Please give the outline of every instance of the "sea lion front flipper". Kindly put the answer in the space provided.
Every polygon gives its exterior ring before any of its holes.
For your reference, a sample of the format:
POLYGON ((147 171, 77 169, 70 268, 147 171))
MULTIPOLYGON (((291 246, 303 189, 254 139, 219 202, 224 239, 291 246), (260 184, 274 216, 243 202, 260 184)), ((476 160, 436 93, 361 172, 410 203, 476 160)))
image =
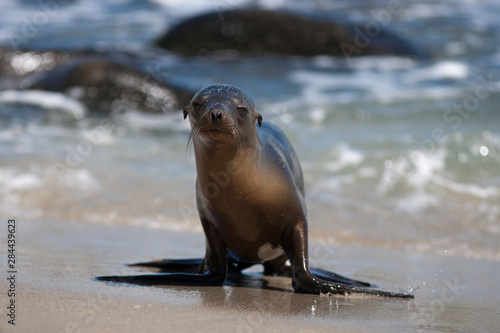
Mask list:
POLYGON ((292 279, 292 284, 294 291, 298 293, 321 294, 347 294, 354 293, 367 294, 386 297, 414 298, 414 295, 402 292, 391 292, 356 286, 342 283, 330 282, 312 274, 309 268, 308 259, 307 228, 307 224, 305 219, 300 219, 291 223, 284 235, 282 245, 290 260, 293 274, 292 279))
MULTIPOLYGON (((189 259, 166 259, 154 261, 129 264, 126 266, 133 267, 143 267, 157 269, 162 273, 193 273, 197 272, 199 267, 203 264, 203 258, 191 258, 189 259)), ((237 260, 228 255, 227 258, 228 272, 231 274, 236 274, 249 267, 254 265, 254 263, 245 263, 237 260)))
POLYGON ((138 275, 132 276, 105 276, 97 277, 94 279, 101 281, 124 283, 147 286, 160 285, 170 285, 193 286, 209 286, 222 284, 225 278, 225 273, 209 271, 202 274, 179 273, 165 274, 138 275))
MULTIPOLYGON (((140 285, 173 285, 196 286, 202 286, 221 285, 226 277, 228 271, 227 262, 227 252, 226 247, 213 224, 202 218, 201 221, 204 228, 206 239, 206 252, 205 257, 201 262, 197 259, 177 260, 172 261, 185 266, 192 266, 192 264, 199 263, 196 272, 188 273, 183 272, 158 274, 125 276, 106 276, 96 277, 95 280, 133 284, 140 285)), ((157 261, 154 265, 158 265, 157 261)), ((169 265, 169 263, 164 264, 169 265)))

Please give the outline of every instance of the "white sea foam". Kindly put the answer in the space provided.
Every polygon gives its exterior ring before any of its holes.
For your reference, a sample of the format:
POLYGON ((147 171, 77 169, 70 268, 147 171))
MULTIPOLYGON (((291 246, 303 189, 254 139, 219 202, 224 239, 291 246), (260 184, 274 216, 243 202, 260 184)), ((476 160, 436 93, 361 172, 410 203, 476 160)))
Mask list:
MULTIPOLYGON (((57 14, 52 18, 54 21, 59 23, 64 22, 71 22, 72 19, 74 21, 78 19, 82 20, 82 19, 99 21, 104 20, 109 20, 109 16, 107 7, 115 5, 124 4, 127 0, 117 0, 105 1, 105 2, 97 0, 89 0, 85 1, 81 1, 73 2, 68 6, 61 6, 57 14)), ((114 17, 120 14, 119 13, 115 13, 114 17)))
POLYGON ((28 173, 20 173, 12 168, 2 168, 0 171, 0 182, 5 193, 9 193, 10 191, 21 190, 27 190, 35 188, 38 188, 42 186, 42 182, 39 177, 34 174, 28 173))
POLYGON ((53 169, 50 172, 63 182, 59 185, 61 185, 70 189, 77 189, 85 191, 92 191, 100 189, 100 182, 93 176, 89 170, 81 168, 74 168, 76 169, 65 170, 61 175, 55 173, 59 170, 53 169))
POLYGON ((193 15, 202 12, 214 11, 220 13, 222 18, 224 10, 237 9, 258 3, 258 6, 262 8, 271 9, 283 8, 288 4, 286 0, 257 0, 259 1, 251 0, 211 0, 213 1, 202 0, 190 1, 189 6, 186 6, 186 1, 182 0, 151 0, 153 2, 166 7, 177 15, 193 15))
POLYGON ((336 156, 336 160, 325 164, 325 169, 332 172, 336 172, 346 167, 359 165, 364 159, 364 155, 359 151, 352 149, 349 145, 345 143, 341 143, 336 147, 333 150, 334 155, 336 156))
POLYGON ((124 121, 127 125, 133 128, 137 128, 153 130, 166 130, 184 132, 190 132, 190 127, 188 120, 183 120, 181 112, 177 112, 169 114, 147 114, 136 111, 131 111, 119 116, 120 120, 124 121))
POLYGON ((354 72, 351 77, 344 74, 329 74, 299 70, 290 74, 290 80, 295 83, 300 84, 302 88, 301 96, 304 101, 315 103, 319 101, 326 102, 340 102, 347 103, 354 102, 359 96, 359 90, 363 90, 367 87, 358 86, 358 81, 354 72))
POLYGON ((356 181, 356 177, 350 173, 346 175, 341 175, 330 177, 324 179, 319 183, 313 187, 312 191, 316 193, 316 198, 321 198, 319 197, 326 196, 327 200, 331 200, 330 196, 327 194, 331 191, 340 191, 344 185, 348 184, 352 184, 356 181))
MULTIPOLYGON (((412 59, 403 57, 379 56, 371 56, 369 57, 361 57, 350 59, 349 66, 354 70, 360 70, 365 71, 370 70, 380 72, 385 72, 407 70, 411 70, 417 67, 418 62, 412 59)), ((338 65, 345 66, 345 64, 337 62, 338 65)))
POLYGON ((438 149, 432 153, 426 153, 419 151, 412 155, 401 156, 394 162, 386 163, 386 168, 378 186, 378 191, 382 193, 386 193, 392 189, 399 183, 404 183, 414 189, 404 199, 396 200, 396 205, 399 209, 414 212, 419 212, 429 207, 438 203, 438 198, 434 195, 429 193, 429 185, 436 185, 440 187, 456 193, 474 196, 483 199, 497 197, 500 193, 499 188, 492 186, 481 187, 480 185, 461 183, 453 180, 446 177, 446 166, 445 162, 447 153, 444 149, 438 149))
POLYGON ((302 98, 309 102, 319 102, 351 103, 357 101, 362 97, 386 104, 406 100, 438 99, 459 97, 462 93, 461 89, 452 85, 428 86, 427 81, 454 79, 452 80, 465 80, 469 75, 470 69, 464 64, 459 62, 441 61, 422 68, 416 68, 413 62, 406 60, 394 60, 388 57, 385 64, 375 61, 371 63, 365 59, 356 62, 352 72, 335 72, 313 71, 301 69, 290 73, 289 80, 302 86, 302 98))
POLYGON ((455 61, 451 61, 445 60, 436 63, 428 67, 416 70, 408 77, 417 81, 442 80, 447 79, 451 79, 458 80, 467 78, 470 72, 468 66, 464 63, 455 61))
POLYGON ((313 122, 316 123, 322 123, 326 116, 326 113, 325 109, 321 108, 316 108, 310 111, 310 116, 313 122))
POLYGON ((361 168, 360 168, 357 173, 360 177, 365 178, 372 178, 376 177, 377 173, 377 171, 375 168, 366 166, 361 168))
POLYGON ((64 111, 72 114, 77 119, 81 119, 86 114, 87 110, 83 104, 76 100, 62 93, 33 90, 20 91, 16 90, 8 90, 0 92, 0 102, 8 104, 21 104, 32 105, 47 109, 54 109, 64 111))
POLYGON ((399 183, 403 182, 420 191, 424 190, 427 185, 433 180, 435 175, 445 169, 445 159, 448 153, 443 149, 436 149, 436 151, 429 153, 425 153, 421 151, 416 151, 412 154, 405 154, 400 156, 394 161, 389 160, 385 162, 386 167, 377 188, 380 193, 386 193, 392 189, 399 183))
POLYGON ((477 185, 471 184, 466 184, 455 182, 440 176, 433 177, 433 182, 456 193, 466 194, 478 197, 479 198, 489 198, 498 196, 500 192, 498 188, 490 186, 485 187, 481 187, 477 185))
POLYGON ((432 180, 435 179, 435 175, 439 172, 442 172, 445 168, 445 159, 448 153, 443 149, 438 149, 433 153, 425 153, 420 151, 415 153, 415 155, 409 156, 414 168, 413 172, 408 175, 407 180, 408 183, 416 188, 422 189, 426 185, 432 180))
POLYGON ((412 19, 433 18, 445 16, 449 16, 453 10, 454 6, 449 6, 444 4, 436 3, 415 3, 407 10, 403 11, 403 17, 407 16, 407 19, 412 19))
POLYGON ((231 0, 229 1, 225 0, 221 0, 207 1, 201 0, 191 1, 187 7, 186 2, 182 0, 151 0, 154 2, 166 8, 178 17, 193 16, 200 13, 209 12, 215 11, 220 13, 221 17, 223 17, 223 12, 226 10, 237 8, 243 5, 248 4, 249 0, 231 0))
POLYGON ((430 207, 439 204, 439 199, 433 195, 420 190, 409 195, 399 199, 395 199, 395 207, 400 211, 414 214, 421 212, 430 207))

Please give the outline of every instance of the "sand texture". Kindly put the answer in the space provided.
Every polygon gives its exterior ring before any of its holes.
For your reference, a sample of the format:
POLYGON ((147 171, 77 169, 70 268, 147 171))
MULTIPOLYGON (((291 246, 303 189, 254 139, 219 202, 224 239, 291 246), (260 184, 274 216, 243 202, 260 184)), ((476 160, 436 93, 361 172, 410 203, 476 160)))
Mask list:
MULTIPOLYGON (((223 287, 143 287, 97 282, 91 278, 99 275, 136 274, 147 272, 143 269, 128 267, 123 264, 152 259, 202 257, 204 250, 204 235, 138 228, 55 222, 19 222, 16 232, 18 261, 16 287, 16 326, 8 324, 4 305, 6 284, 2 283, 2 319, 0 323, 0 332, 267 332, 498 332, 500 325, 500 264, 496 262, 365 248, 329 247, 311 243, 311 251, 321 258, 312 260, 315 265, 355 278, 376 283, 383 289, 393 290, 413 288, 417 291, 415 300, 407 300, 360 296, 334 296, 294 294, 291 290, 291 281, 287 278, 262 278, 258 272, 252 271, 242 279, 227 281, 223 287)), ((2 236, 2 248, 6 248, 5 238, 2 236)))

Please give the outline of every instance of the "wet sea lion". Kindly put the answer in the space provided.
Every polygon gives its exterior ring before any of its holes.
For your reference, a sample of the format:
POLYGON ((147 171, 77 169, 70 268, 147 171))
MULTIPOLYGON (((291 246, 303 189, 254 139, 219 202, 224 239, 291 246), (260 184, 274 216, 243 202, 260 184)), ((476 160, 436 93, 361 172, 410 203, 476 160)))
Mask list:
POLYGON ((206 253, 204 259, 168 260, 136 264, 178 272, 152 275, 98 277, 97 280, 124 282, 142 285, 221 285, 230 271, 239 271, 254 264, 263 263, 266 275, 291 275, 294 292, 315 294, 324 293, 340 294, 349 293, 360 293, 391 297, 411 298, 410 294, 383 291, 372 289, 369 283, 353 280, 321 269, 309 268, 308 258, 307 225, 303 175, 298 158, 291 144, 282 131, 270 123, 264 122, 253 101, 239 89, 225 85, 213 85, 200 90, 184 110, 184 117, 189 119, 191 126, 190 140, 194 148, 197 174, 196 189, 197 205, 206 240, 206 253))
POLYGON ((373 25, 320 19, 295 13, 252 9, 238 9, 221 12, 213 12, 196 16, 181 22, 157 40, 156 45, 184 56, 204 55, 219 51, 234 50, 244 55, 259 56, 270 54, 305 56, 327 55, 344 57, 372 55, 388 55, 407 56, 419 59, 429 57, 424 50, 391 32, 380 24, 373 25))

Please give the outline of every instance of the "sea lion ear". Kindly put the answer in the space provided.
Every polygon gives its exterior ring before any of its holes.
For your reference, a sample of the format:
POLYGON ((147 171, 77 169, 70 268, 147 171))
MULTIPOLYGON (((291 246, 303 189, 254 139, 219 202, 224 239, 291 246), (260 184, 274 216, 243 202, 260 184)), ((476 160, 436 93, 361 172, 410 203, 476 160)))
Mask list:
POLYGON ((186 119, 189 113, 188 110, 188 106, 187 106, 183 109, 183 113, 184 119, 186 119))
POLYGON ((261 116, 258 112, 257 115, 257 119, 259 127, 261 127, 262 121, 263 119, 262 114, 261 116))

